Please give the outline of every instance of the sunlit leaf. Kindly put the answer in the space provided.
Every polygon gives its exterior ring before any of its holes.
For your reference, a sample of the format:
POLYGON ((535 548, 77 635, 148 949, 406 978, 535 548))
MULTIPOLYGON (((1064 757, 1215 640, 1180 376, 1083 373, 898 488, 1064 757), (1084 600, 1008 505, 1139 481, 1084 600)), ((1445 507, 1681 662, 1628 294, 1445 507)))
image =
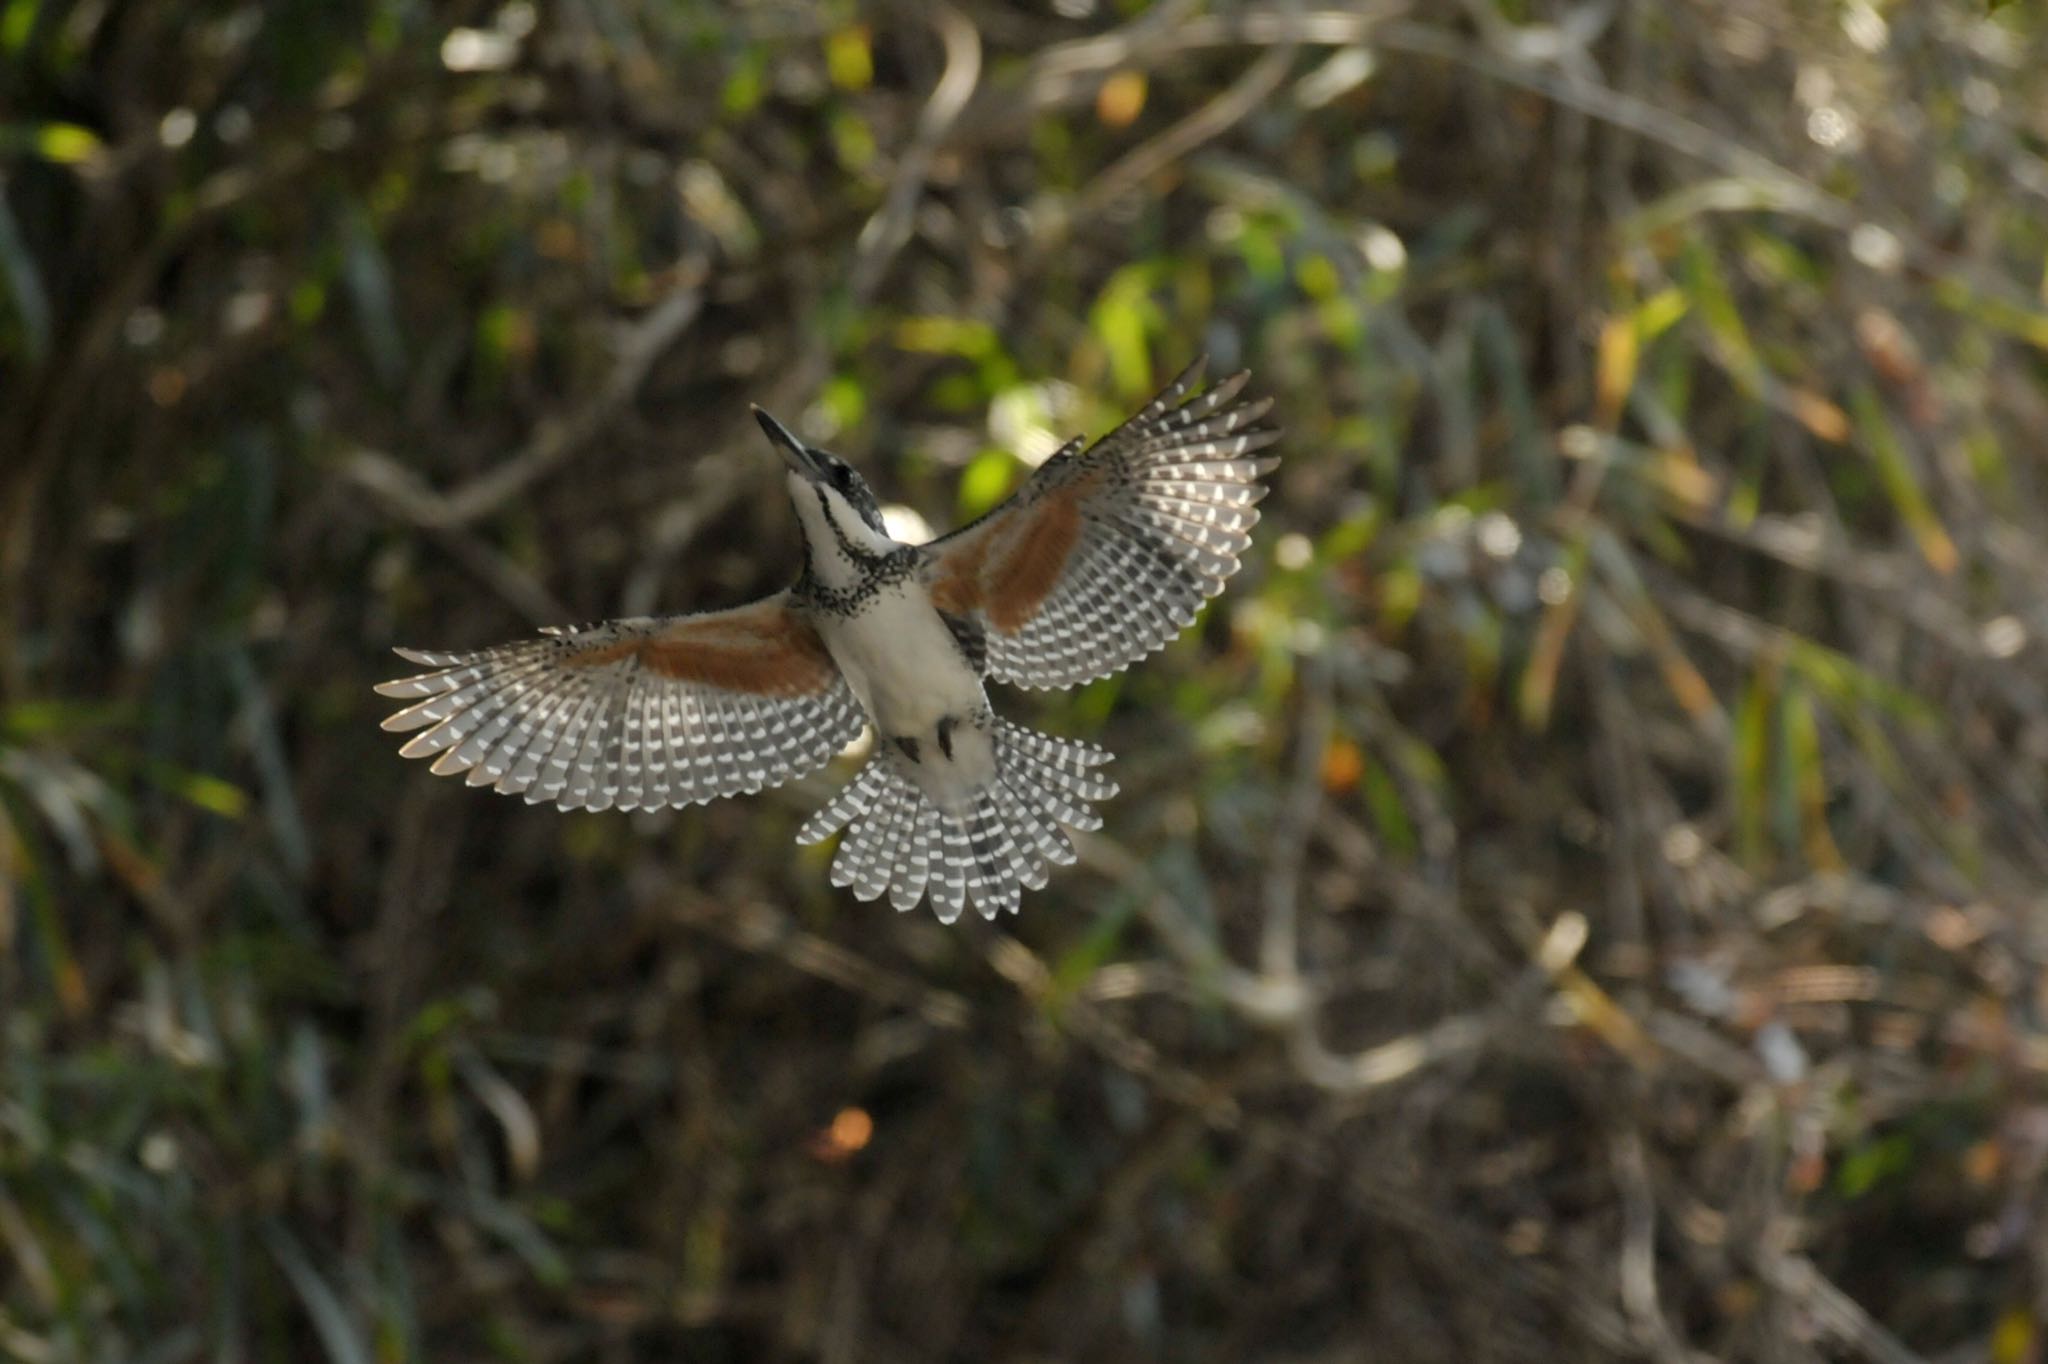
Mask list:
POLYGON ((1745 865, 1753 867, 1763 864, 1768 815, 1768 787, 1771 762, 1771 722, 1777 694, 1775 670, 1765 668, 1753 676, 1745 688, 1734 715, 1731 799, 1733 809, 1736 857, 1745 865))
POLYGON ((228 819, 239 819, 246 813, 249 803, 248 795, 235 785, 221 778, 202 773, 186 772, 170 772, 165 783, 182 798, 203 809, 228 819))
POLYGON ((981 451, 964 469, 959 482, 958 503, 960 514, 965 518, 976 517, 991 509, 1007 495, 1021 470, 1021 466, 1013 455, 997 447, 981 451))
POLYGON ((1639 345, 1647 347, 1686 314, 1690 305, 1685 293, 1677 287, 1668 287, 1653 294, 1636 308, 1633 321, 1639 345))
MULTIPOLYGON (((1991 1337, 1989 1354, 1992 1364, 2020 1364, 2038 1358, 2037 1342, 2040 1332, 2034 1314, 2027 1307, 2014 1305, 2000 1315, 1991 1337)), ((2011 0, 1990 0, 1993 9, 2011 0)))
POLYGON ((1805 389, 1795 388, 1787 391, 1786 398, 1796 419, 1810 432, 1819 439, 1836 444, 1845 443, 1850 433, 1849 419, 1839 406, 1820 395, 1805 389))
POLYGON ((1412 856, 1418 847, 1417 835, 1398 786, 1383 766, 1367 765, 1361 774, 1360 790, 1374 823, 1375 831, 1390 853, 1400 856, 1412 856))
POLYGON ((6 0, 0 7, 0 50, 10 54, 18 53, 26 44, 33 29, 42 0, 6 0))
POLYGON ((843 431, 858 427, 865 421, 867 413, 867 391, 858 379, 846 375, 840 375, 827 382, 819 396, 819 405, 825 410, 833 429, 843 431))
POLYGON ((1787 760, 1793 772, 1802 818, 1802 845, 1808 863, 1819 870, 1840 871, 1846 864, 1831 834, 1828 817, 1829 785, 1824 764, 1824 755, 1812 698, 1804 687, 1795 686, 1787 690, 1785 730, 1787 760))
POLYGON ((926 315, 904 318, 894 328, 894 341, 899 348, 916 353, 951 355, 978 358, 991 354, 1000 346, 993 329, 987 323, 965 318, 926 315))
POLYGON ((738 117, 751 113, 760 103, 767 91, 768 53, 761 49, 753 49, 741 54, 723 88, 720 101, 727 116, 738 117))
POLYGON ((873 77, 870 30, 865 24, 855 24, 834 31, 825 39, 825 52, 828 75, 836 86, 849 91, 859 91, 867 88, 873 77))
POLYGON ((1864 1144, 1846 1154, 1838 1166, 1835 1185, 1843 1197, 1853 1199, 1863 1197, 1882 1181, 1910 1169, 1915 1156, 1911 1138, 1904 1134, 1894 1134, 1864 1144))
POLYGON ((1694 311, 1735 376, 1754 391, 1761 387, 1764 369, 1735 300, 1723 277, 1719 262, 1702 246, 1689 247, 1684 259, 1683 286, 1694 311))
POLYGON ((103 145, 97 134, 82 126, 66 123, 47 123, 35 130, 32 143, 35 152, 47 160, 62 164, 74 164, 90 160, 99 153, 103 145))
POLYGON ((1924 558, 1938 573, 1954 573, 1959 564, 1959 552, 1922 489, 1917 474, 1884 404, 1867 385, 1859 385, 1851 396, 1857 432, 1898 515, 1913 536, 1924 558))
POLYGON ((1118 390, 1130 396, 1148 391, 1154 378, 1150 347, 1151 335, 1164 319, 1151 295, 1153 271, 1143 266, 1126 266, 1112 275, 1090 314, 1093 329, 1105 344, 1118 390))
POLYGON ((1944 276, 1933 282, 1933 296, 1943 305, 1958 313, 2040 349, 2048 349, 2048 311, 2031 311, 2002 298, 1976 291, 1955 276, 1944 276))
POLYGON ((1599 337, 1595 381, 1595 422, 1604 429, 1612 431, 1618 424, 1622 410, 1634 381, 1640 350, 1641 340, 1635 316, 1626 314, 1609 317, 1603 324, 1599 337))
POLYGON ((850 172, 865 171, 875 163, 879 149, 873 129, 864 117, 848 108, 833 111, 827 120, 834 147, 840 165, 850 172))

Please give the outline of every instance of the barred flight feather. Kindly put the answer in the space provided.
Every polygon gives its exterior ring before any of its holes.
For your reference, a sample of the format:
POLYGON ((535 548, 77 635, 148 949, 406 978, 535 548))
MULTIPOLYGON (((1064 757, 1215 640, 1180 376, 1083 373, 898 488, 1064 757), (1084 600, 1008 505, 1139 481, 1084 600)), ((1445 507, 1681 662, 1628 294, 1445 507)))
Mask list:
POLYGON ((832 884, 851 888, 857 899, 871 901, 887 893, 896 910, 907 912, 927 896, 941 921, 952 923, 970 902, 985 919, 1018 909, 1022 890, 1043 887, 1052 865, 1070 865, 1077 857, 1066 828, 1099 829, 1101 817, 1087 806, 1115 795, 1116 784, 1093 769, 1112 759, 1107 751, 1084 742, 1050 736, 999 720, 994 728, 995 779, 957 808, 942 811, 907 777, 902 756, 892 747, 879 747, 859 774, 801 827, 797 842, 811 845, 845 829, 830 869, 832 884))
POLYGON ((1202 377, 1200 360, 1129 421, 1083 452, 1074 442, 1041 467, 1018 494, 988 516, 926 547, 925 575, 941 608, 974 615, 985 630, 987 665, 995 677, 1031 688, 1064 688, 1118 671, 1177 637, 1237 570, 1267 488, 1258 481, 1279 461, 1256 454, 1279 439, 1278 429, 1261 423, 1272 401, 1235 402, 1249 375, 1234 374, 1198 397, 1187 397, 1202 377))
POLYGON ((817 769, 871 723, 879 737, 868 764, 801 826, 799 843, 840 836, 829 878, 864 902, 886 897, 901 912, 928 900, 942 922, 954 923, 969 905, 991 920, 1078 856, 1071 833, 1102 827, 1095 805, 1115 795, 1107 750, 994 719, 982 685, 988 677, 1032 688, 1065 687, 1117 672, 1182 633, 1241 566, 1275 460, 1269 401, 1240 401, 1248 376, 1236 373, 1198 394, 1204 366, 1199 360, 1124 424, 1090 446, 1070 441, 1000 508, 918 549, 888 539, 863 483, 841 462, 756 413, 789 465, 791 492, 807 534, 804 574, 792 589, 730 611, 547 628, 537 638, 469 652, 396 651, 425 671, 375 688, 405 704, 383 726, 407 735, 401 754, 431 760, 431 771, 566 809, 661 809, 764 789, 817 769))
POLYGON ((432 771, 567 809, 656 809, 697 803, 779 784, 820 767, 859 733, 865 717, 819 645, 774 597, 734 611, 610 622, 468 653, 396 651, 431 671, 377 686, 383 695, 415 702, 382 722, 387 731, 420 731, 399 750, 407 757, 437 756, 432 771))

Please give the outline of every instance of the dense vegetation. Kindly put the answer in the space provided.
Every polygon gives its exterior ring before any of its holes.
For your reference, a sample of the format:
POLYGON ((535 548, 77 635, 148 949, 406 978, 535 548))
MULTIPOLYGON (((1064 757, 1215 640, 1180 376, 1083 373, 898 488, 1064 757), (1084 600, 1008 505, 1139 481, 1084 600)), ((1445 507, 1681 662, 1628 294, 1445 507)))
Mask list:
POLYGON ((0 0, 0 1356, 21 1360, 722 1360, 2041 1359, 2048 1312, 2048 994, 2047 347, 2048 29, 2031 3, 1469 0, 1461 5, 968 0, 934 6, 391 0, 0 0), (788 579, 795 533, 749 401, 806 424, 934 526, 988 507, 1064 434, 1101 431, 1198 350, 1252 369, 1290 433, 1253 556, 1202 626, 1141 669, 1069 696, 1005 695, 1008 710, 1119 752, 1108 829, 1013 921, 945 927, 837 893, 790 834, 842 772, 761 797, 655 816, 560 815, 428 777, 377 730, 389 645, 476 646, 549 622, 736 603, 788 579))

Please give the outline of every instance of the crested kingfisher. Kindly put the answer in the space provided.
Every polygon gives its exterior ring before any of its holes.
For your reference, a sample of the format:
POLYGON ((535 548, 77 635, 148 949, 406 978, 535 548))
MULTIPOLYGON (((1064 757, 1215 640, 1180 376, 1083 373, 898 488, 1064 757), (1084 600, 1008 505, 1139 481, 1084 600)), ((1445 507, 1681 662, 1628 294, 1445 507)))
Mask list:
POLYGON ((674 808, 781 784, 819 768, 871 725, 876 739, 866 767, 800 828, 798 842, 815 843, 846 829, 831 866, 832 880, 868 902, 887 892, 899 911, 928 898, 942 922, 953 923, 968 902, 990 919, 1077 856, 1066 831, 1100 828, 1094 805, 1117 791, 1099 769, 1112 755, 1095 745, 1034 731, 996 716, 984 688, 990 678, 1026 688, 1065 688, 1117 672, 1176 637, 1237 570, 1276 458, 1262 454, 1281 434, 1263 420, 1272 399, 1238 402, 1249 373, 1237 373, 1196 396, 1205 362, 1200 359, 1134 416, 1088 448, 1072 439, 994 511, 926 545, 893 539, 865 480, 839 457, 803 442, 759 407, 753 413, 780 457, 802 537, 802 569, 791 588, 736 609, 543 629, 542 638, 460 653, 395 650, 427 672, 376 686, 377 693, 413 703, 383 721, 386 731, 419 731, 400 750, 405 757, 437 756, 431 771, 571 810, 674 808))

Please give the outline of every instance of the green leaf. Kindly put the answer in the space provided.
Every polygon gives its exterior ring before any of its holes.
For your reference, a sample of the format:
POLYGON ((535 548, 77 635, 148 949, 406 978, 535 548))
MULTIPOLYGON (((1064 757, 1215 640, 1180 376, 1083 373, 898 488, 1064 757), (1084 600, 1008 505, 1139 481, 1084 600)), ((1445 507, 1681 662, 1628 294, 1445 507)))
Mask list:
POLYGON ((76 124, 53 122, 41 126, 34 134, 33 144, 35 151, 45 159, 59 164, 74 164, 86 161, 98 155, 103 147, 101 139, 90 130, 76 124))
POLYGON ((744 54, 727 80, 721 95, 722 108, 727 115, 737 117, 750 113, 760 104, 767 91, 767 53, 757 48, 744 54))
POLYGON ((1693 243, 1685 252, 1682 274, 1687 295, 1698 318, 1719 349, 1732 374, 1752 393, 1762 386, 1764 370, 1734 297, 1713 255, 1704 247, 1693 243))
POLYGON ((966 518, 977 517, 994 507, 1008 494, 1022 465, 1014 456, 999 448, 984 449, 968 464, 960 479, 958 497, 959 512, 966 518))
POLYGON ((1917 542, 1923 558, 1939 573, 1952 574, 1960 565, 1959 551, 1922 488, 1913 461, 1898 434, 1888 410, 1868 385, 1857 385, 1850 398, 1860 442, 1869 455, 1896 513, 1917 542))
POLYGON ((200 773, 187 772, 175 774, 169 784, 174 792, 194 805, 228 819, 239 819, 247 809, 249 798, 240 788, 223 779, 200 773))
POLYGON ((1413 856, 1419 847, 1419 841, 1397 785, 1383 766, 1369 761, 1360 779, 1360 790, 1382 841, 1390 852, 1404 858, 1413 856))
POLYGON ((1904 1134, 1894 1134, 1866 1144, 1847 1154, 1839 1166, 1836 1178, 1837 1190, 1846 1198, 1858 1198, 1872 1190, 1880 1181, 1910 1169, 1913 1158, 1912 1140, 1904 1134))
POLYGON ((834 85, 849 91, 865 90, 872 82, 873 74, 870 34, 867 25, 855 24, 838 30, 826 37, 825 51, 828 74, 834 85))
POLYGON ((1120 392, 1133 395, 1148 391, 1154 378, 1150 350, 1150 335, 1163 324, 1162 312, 1151 296, 1153 273, 1146 265, 1126 266, 1112 275, 1091 313, 1091 325, 1107 351, 1114 380, 1120 392))
POLYGON ((34 28, 41 0, 7 0, 0 7, 0 52, 17 53, 25 46, 34 28))
POLYGON ((999 341, 993 328, 986 323, 970 319, 930 315, 904 318, 895 328, 894 341, 900 349, 916 353, 959 356, 978 360, 999 350, 999 341))
POLYGON ((1077 992, 1115 953, 1133 916, 1135 901, 1121 896, 1113 907, 1096 917, 1089 930, 1056 959, 1051 970, 1052 995, 1048 1002, 1056 1006, 1077 992))
POLYGON ((1772 718, 1776 695, 1775 669, 1762 670, 1746 687, 1734 717, 1732 797, 1736 856, 1742 864, 1754 867, 1763 862, 1768 812, 1767 794, 1770 766, 1772 718))

